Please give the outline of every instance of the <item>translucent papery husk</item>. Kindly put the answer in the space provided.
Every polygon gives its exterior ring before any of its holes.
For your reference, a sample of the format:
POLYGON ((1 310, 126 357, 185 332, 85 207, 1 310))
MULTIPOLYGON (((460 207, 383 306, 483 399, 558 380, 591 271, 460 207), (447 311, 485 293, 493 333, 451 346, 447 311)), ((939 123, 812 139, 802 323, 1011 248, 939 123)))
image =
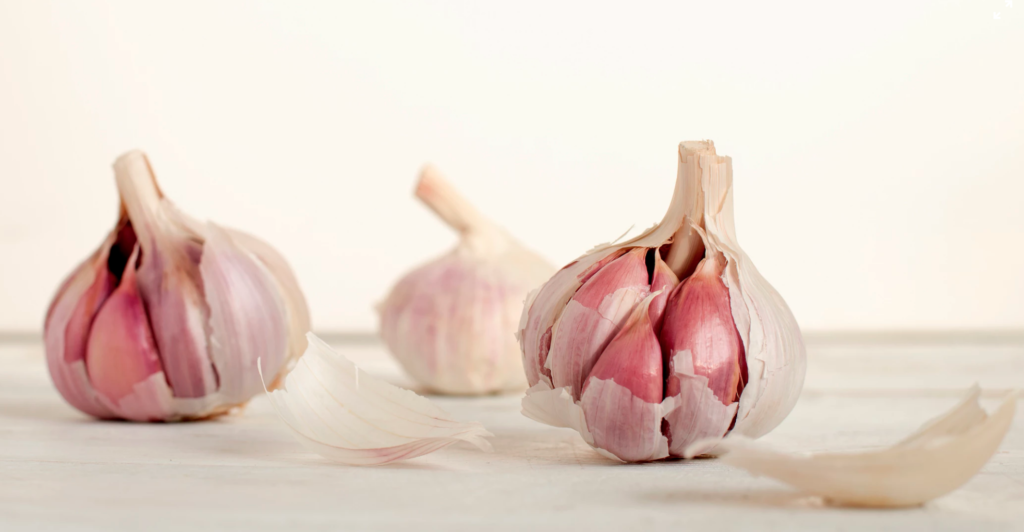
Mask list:
POLYGON ((492 451, 492 447, 486 438, 493 436, 478 423, 460 423, 425 398, 367 375, 310 332, 307 351, 287 376, 283 388, 267 393, 276 411, 304 446, 328 459, 350 465, 381 465, 425 455, 460 442, 468 443, 486 452, 492 451))
POLYGON ((45 320, 45 338, 48 366, 56 387, 71 405, 92 416, 143 421, 171 421, 212 417, 242 404, 263 389, 255 360, 262 358, 267 372, 277 378, 306 346, 295 339, 294 329, 309 329, 305 301, 286 262, 270 246, 248 235, 188 218, 163 197, 145 154, 134 150, 117 159, 114 166, 122 206, 118 224, 94 255, 79 266, 58 291, 45 320))
POLYGON ((435 392, 460 395, 474 395, 526 389, 519 351, 514 336, 523 299, 529 291, 551 275, 555 268, 479 213, 431 166, 422 171, 415 195, 460 235, 459 243, 453 250, 416 268, 399 279, 379 307, 381 337, 391 352, 413 378, 435 392))
MULTIPOLYGON (((666 378, 677 378, 682 390, 673 398, 672 408, 662 408, 662 416, 676 415, 676 425, 691 427, 685 434, 671 434, 672 451, 644 458, 650 460, 682 455, 686 443, 731 432, 755 439, 773 429, 790 413, 799 395, 805 372, 805 349, 798 325, 782 298, 755 269, 752 262, 737 244, 733 219, 732 166, 730 157, 718 156, 711 141, 680 143, 676 185, 668 211, 660 223, 629 241, 600 245, 562 269, 526 298, 518 333, 525 372, 531 388, 523 402, 523 414, 542 422, 574 428, 587 438, 572 412, 572 390, 564 391, 552 381, 552 368, 558 364, 558 342, 552 342, 569 304, 582 285, 617 258, 637 247, 659 251, 680 282, 685 282, 703 258, 714 255, 726 261, 721 279, 728 291, 732 318, 742 343, 747 376, 737 403, 727 404, 711 395, 706 382, 682 361, 666 378), (686 409, 706 402, 707 417, 702 419, 687 419, 686 409)), ((670 361, 680 353, 668 353, 670 361)))
POLYGON ((724 463, 746 470, 755 475, 775 478, 811 495, 821 496, 831 504, 870 507, 902 507, 919 505, 955 490, 973 477, 996 452, 1010 429, 1016 410, 1017 393, 1010 393, 991 416, 980 407, 981 389, 974 385, 959 404, 943 415, 928 422, 917 431, 900 442, 887 448, 862 452, 798 455, 774 450, 764 444, 742 436, 730 435, 723 440, 716 439, 694 443, 686 452, 686 456, 697 456, 713 448, 724 463))

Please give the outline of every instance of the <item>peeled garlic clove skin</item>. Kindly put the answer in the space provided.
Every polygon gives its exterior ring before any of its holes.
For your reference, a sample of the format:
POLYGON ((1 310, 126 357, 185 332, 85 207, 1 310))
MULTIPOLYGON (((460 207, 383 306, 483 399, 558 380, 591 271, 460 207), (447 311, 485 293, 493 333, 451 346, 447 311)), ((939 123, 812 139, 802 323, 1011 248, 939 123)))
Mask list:
POLYGON ((625 325, 600 355, 584 386, 580 403, 594 441, 593 445, 625 461, 644 461, 668 456, 668 441, 662 433, 663 365, 660 345, 649 316, 649 307, 656 296, 650 296, 635 308, 625 325))
POLYGON ((460 423, 425 398, 367 375, 313 334, 308 333, 308 349, 285 379, 283 388, 267 393, 274 408, 304 446, 326 458, 350 465, 380 465, 421 456, 460 442, 467 442, 487 452, 493 450, 486 438, 493 436, 478 423, 460 423))
POLYGON ((775 478, 810 494, 822 496, 832 504, 868 507, 902 507, 919 505, 953 491, 970 480, 996 452, 1009 430, 1015 414, 1017 398, 1012 392, 990 416, 979 405, 980 389, 974 386, 957 406, 942 416, 925 424, 919 431, 892 447, 875 451, 852 453, 824 453, 801 456, 771 450, 768 446, 740 436, 728 436, 724 440, 696 442, 686 453, 688 457, 699 454, 714 444, 724 463, 744 469, 755 475, 775 478))
POLYGON ((47 317, 45 328, 47 358, 57 390, 75 407, 96 417, 149 421, 200 419, 222 414, 245 402, 261 388, 255 361, 260 356, 269 374, 276 378, 288 365, 290 324, 309 322, 302 297, 288 292, 295 282, 282 259, 252 237, 242 238, 216 226, 199 224, 184 216, 162 195, 145 155, 136 151, 123 155, 114 165, 121 202, 119 223, 100 248, 58 291, 47 317), (266 265, 259 256, 273 256, 266 265))
MULTIPOLYGON (((677 179, 670 206, 661 222, 637 237, 621 243, 600 245, 562 270, 529 297, 521 315, 519 337, 530 389, 522 404, 528 417, 561 421, 577 419, 558 390, 564 387, 564 380, 556 384, 544 368, 554 368, 557 351, 552 338, 578 289, 584 284, 581 278, 608 257, 638 248, 657 249, 666 264, 683 284, 693 275, 701 261, 712 255, 725 262, 720 276, 728 294, 727 305, 743 348, 741 371, 745 366, 748 376, 737 403, 723 404, 709 386, 715 386, 693 363, 693 356, 666 355, 670 366, 666 384, 678 383, 678 393, 665 399, 678 401, 666 413, 679 417, 689 411, 691 418, 677 420, 677 426, 686 426, 682 434, 668 434, 677 456, 681 445, 703 434, 715 434, 719 425, 738 434, 759 437, 778 425, 791 411, 799 395, 805 371, 805 351, 799 328, 784 301, 757 271, 736 242, 733 220, 731 159, 718 156, 711 141, 680 143, 677 179), (697 411, 704 413, 703 417, 691 417, 697 411)), ((660 335, 664 335, 669 325, 667 310, 662 318, 660 335)))
POLYGON ((643 248, 635 248, 612 261, 588 278, 566 305, 554 327, 550 349, 546 361, 554 387, 570 387, 574 397, 579 397, 585 379, 591 372, 599 356, 622 327, 637 304, 649 294, 650 289, 645 258, 647 250, 643 248))
POLYGON ((415 194, 461 235, 459 245, 449 253, 415 269, 399 280, 379 307, 381 336, 391 352, 413 378, 436 392, 467 395, 525 389, 520 353, 514 337, 523 300, 530 290, 544 281, 553 271, 553 267, 487 220, 461 197, 436 170, 429 166, 423 170, 415 194))

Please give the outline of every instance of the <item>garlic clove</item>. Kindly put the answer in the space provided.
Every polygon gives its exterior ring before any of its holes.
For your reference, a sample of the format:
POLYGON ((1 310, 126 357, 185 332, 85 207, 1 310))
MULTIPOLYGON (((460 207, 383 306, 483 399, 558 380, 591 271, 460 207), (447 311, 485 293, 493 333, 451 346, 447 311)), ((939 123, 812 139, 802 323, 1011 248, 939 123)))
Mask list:
POLYGON ((57 389, 69 403, 80 411, 99 418, 111 418, 116 416, 100 400, 89 382, 85 367, 85 358, 89 330, 98 311, 114 289, 116 281, 106 268, 110 246, 114 243, 114 234, 110 234, 100 249, 69 276, 48 309, 44 332, 48 368, 57 389))
POLYGON ((670 294, 679 283, 679 279, 667 264, 661 257, 659 250, 654 249, 654 264, 651 285, 651 292, 660 292, 651 303, 650 310, 651 323, 652 323, 655 333, 659 333, 662 328, 662 322, 665 308, 670 294))
POLYGON ((207 303, 209 307, 210 355, 219 371, 220 379, 219 393, 229 402, 242 402, 260 391, 262 387, 255 362, 261 359, 270 367, 278 368, 284 366, 288 353, 289 331, 285 305, 277 285, 268 270, 249 252, 237 244, 228 232, 209 222, 199 268, 207 303))
POLYGON ((619 257, 622 253, 609 253, 601 257, 593 256, 569 264, 557 272, 539 288, 532 291, 527 297, 516 336, 520 343, 520 350, 524 353, 523 362, 528 382, 533 383, 543 380, 550 381, 550 372, 548 362, 555 319, 560 316, 555 310, 564 308, 580 286, 607 263, 619 257))
POLYGON ((121 156, 114 164, 115 175, 124 204, 142 249, 143 261, 138 271, 138 281, 169 384, 177 398, 200 398, 214 393, 218 388, 217 378, 209 357, 205 328, 209 313, 200 288, 201 280, 197 265, 193 260, 195 253, 187 251, 197 245, 165 227, 172 225, 160 208, 161 196, 148 161, 142 152, 134 151, 121 156))
POLYGON ((636 307, 622 328, 601 354, 589 375, 583 389, 584 394, 589 384, 595 380, 613 380, 628 390, 635 396, 649 403, 660 403, 663 398, 663 365, 660 345, 648 313, 650 305, 656 299, 657 293, 648 297, 636 307))
POLYGON ((979 404, 980 389, 975 385, 958 405, 942 416, 927 423, 915 433, 894 446, 882 450, 854 453, 824 453, 800 456, 770 450, 767 446, 744 437, 731 435, 723 440, 696 442, 686 453, 687 457, 702 453, 711 445, 717 445, 717 452, 724 452, 723 462, 746 470, 756 475, 773 477, 812 495, 818 495, 835 504, 874 507, 901 507, 919 505, 957 489, 975 475, 996 452, 1007 434, 1015 416, 1017 397, 1012 392, 991 415, 986 414, 979 404))
MULTIPOLYGON (((270 273, 284 299, 285 311, 288 317, 288 348, 287 363, 279 373, 276 382, 281 380, 286 373, 304 352, 308 344, 304 332, 311 330, 311 321, 307 303, 296 277, 285 259, 277 250, 258 238, 241 231, 228 228, 223 228, 237 245, 251 253, 270 273)), ((270 388, 276 388, 276 383, 271 383, 270 388)))
MULTIPOLYGON (((735 419, 739 404, 737 402, 723 403, 718 399, 710 386, 708 377, 697 373, 694 366, 694 358, 687 349, 678 353, 670 360, 669 373, 666 390, 666 400, 674 400, 675 409, 665 415, 670 435, 670 455, 676 457, 683 457, 686 450, 695 442, 708 438, 719 438, 726 434, 735 419)), ((704 453, 711 453, 715 449, 710 446, 704 453)))
POLYGON ((661 431, 663 415, 662 405, 664 380, 661 348, 649 316, 649 308, 656 295, 651 295, 636 307, 623 327, 600 356, 584 386, 580 402, 589 429, 593 437, 593 445, 625 461, 639 461, 663 458, 668 455, 668 441, 661 431))
POLYGON ((546 363, 555 387, 569 386, 574 397, 579 397, 584 380, 590 373, 599 356, 622 327, 635 306, 649 294, 648 274, 645 259, 646 249, 636 248, 612 261, 588 278, 568 303, 554 328, 551 344, 546 363))
MULTIPOLYGON (((86 366, 92 387, 105 399, 115 405, 123 398, 133 392, 135 385, 162 371, 162 367, 135 278, 135 269, 140 249, 136 246, 117 288, 107 300, 95 317, 88 338, 86 358, 86 366)), ((159 412, 152 415, 159 418, 159 412)))
POLYGON ((460 241, 454 250, 413 270, 401 278, 379 306, 381 336, 390 351, 412 377, 434 391, 452 394, 477 394, 522 390, 525 386, 521 356, 514 337, 524 297, 554 271, 550 265, 484 217, 454 190, 435 168, 428 166, 422 171, 415 195, 459 233, 460 241))
MULTIPOLYGON (((710 388, 721 403, 730 404, 737 401, 746 380, 743 345, 732 314, 728 290, 720 278, 725 264, 717 255, 713 254, 701 261, 693 275, 676 288, 669 298, 665 313, 665 325, 661 334, 662 345, 671 362, 680 354, 688 352, 696 375, 707 377, 710 388)), ((671 379, 667 387, 674 388, 671 379)))
POLYGON ((286 378, 282 389, 267 392, 273 407, 306 447, 329 459, 351 465, 379 465, 424 455, 459 442, 467 442, 485 451, 492 450, 486 438, 492 436, 479 423, 460 423, 425 398, 369 376, 310 332, 307 350, 286 378))

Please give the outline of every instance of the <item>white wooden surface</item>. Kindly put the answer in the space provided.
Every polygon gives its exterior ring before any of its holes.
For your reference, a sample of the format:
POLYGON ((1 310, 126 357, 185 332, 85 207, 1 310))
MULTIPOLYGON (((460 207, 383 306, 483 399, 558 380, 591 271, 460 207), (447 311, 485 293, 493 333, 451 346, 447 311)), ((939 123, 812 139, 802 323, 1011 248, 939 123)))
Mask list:
MULTIPOLYGON (((639 465, 614 464, 594 453, 571 431, 543 426, 520 416, 517 396, 470 399, 434 398, 459 419, 482 421, 495 435, 492 455, 456 447, 398 465, 374 468, 353 468, 330 463, 300 447, 261 396, 242 414, 202 423, 143 425, 92 420, 66 406, 50 383, 37 342, 0 345, 0 531, 31 530, 516 530, 934 530, 1024 530, 1024 414, 1020 414, 1000 452, 964 488, 920 508, 888 511, 832 508, 768 479, 759 479, 710 460, 639 465)), ((1018 340, 948 346, 907 343, 892 345, 843 341, 811 344, 808 383, 796 410, 767 439, 781 447, 796 450, 853 449, 892 442, 952 405, 965 387, 977 380, 989 391, 989 405, 1005 389, 1024 386, 1024 346, 1018 340)), ((410 383, 375 345, 344 345, 339 348, 369 371, 409 387, 410 383)))

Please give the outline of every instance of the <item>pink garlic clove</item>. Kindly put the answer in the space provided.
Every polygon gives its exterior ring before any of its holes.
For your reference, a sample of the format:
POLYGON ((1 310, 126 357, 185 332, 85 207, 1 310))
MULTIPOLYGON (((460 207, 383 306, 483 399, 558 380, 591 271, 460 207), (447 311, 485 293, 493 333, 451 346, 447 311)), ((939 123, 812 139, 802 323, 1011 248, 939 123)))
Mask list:
POLYGON ((667 442, 661 432, 661 406, 664 382, 661 348, 650 319, 649 306, 657 296, 650 296, 635 308, 621 330, 608 345, 596 363, 584 386, 580 402, 589 429, 593 437, 595 446, 627 461, 636 461, 660 458, 667 455, 667 442))
POLYGON ((583 388, 585 394, 588 385, 596 379, 605 380, 613 380, 630 391, 635 396, 649 403, 660 403, 663 398, 663 366, 660 343, 654 332, 649 314, 644 312, 658 296, 650 296, 633 311, 621 330, 608 345, 592 369, 583 388))
MULTIPOLYGON (((139 251, 138 246, 131 256, 120 283, 96 316, 89 333, 86 354, 86 365, 93 388, 113 405, 117 405, 123 398, 133 393, 135 386, 163 370, 136 281, 136 267, 139 251)), ((146 418, 161 419, 170 413, 169 412, 148 412, 146 418)))
MULTIPOLYGON (((725 263, 718 254, 710 254, 698 266, 695 272, 673 291, 667 303, 661 335, 661 342, 670 363, 677 354, 688 351, 692 357, 695 374, 708 378, 708 385, 722 404, 729 404, 737 401, 746 380, 746 367, 743 344, 733 318, 728 290, 721 278, 725 263)), ((668 389, 671 395, 673 385, 670 377, 668 389)))
POLYGON ((89 382, 85 368, 85 356, 88 333, 96 314, 114 288, 116 281, 107 269, 108 250, 113 241, 112 234, 101 249, 72 273, 59 290, 48 310, 44 333, 48 368, 52 379, 58 390, 72 406, 90 415, 101 418, 116 417, 99 399, 89 382))
POLYGON ((606 265, 590 277, 569 301, 554 328, 547 362, 554 387, 571 387, 574 398, 579 398, 584 380, 591 372, 599 356, 622 327, 636 305, 649 294, 649 278, 645 260, 647 248, 634 248, 606 265))
POLYGON ((654 249, 654 265, 651 284, 651 292, 660 292, 651 303, 650 310, 651 322, 656 333, 661 331, 664 311, 669 296, 673 289, 679 284, 679 280, 675 273, 670 269, 666 262, 662 260, 659 250, 654 249))

